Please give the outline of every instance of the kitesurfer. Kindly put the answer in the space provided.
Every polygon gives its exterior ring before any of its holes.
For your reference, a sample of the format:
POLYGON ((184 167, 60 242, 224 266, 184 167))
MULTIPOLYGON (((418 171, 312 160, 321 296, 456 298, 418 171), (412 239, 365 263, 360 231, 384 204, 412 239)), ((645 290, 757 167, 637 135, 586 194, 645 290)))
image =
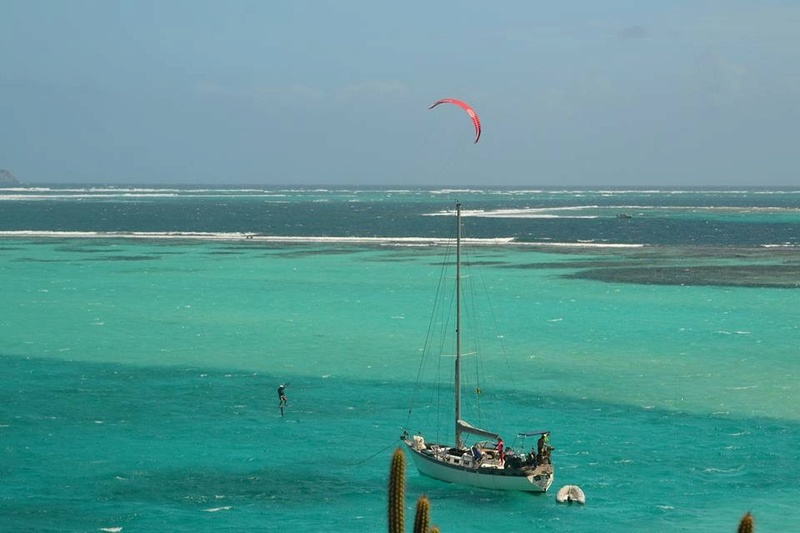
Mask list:
POLYGON ((282 384, 278 387, 277 391, 279 398, 279 407, 283 408, 284 407, 286 406, 288 401, 285 392, 286 384, 282 384))

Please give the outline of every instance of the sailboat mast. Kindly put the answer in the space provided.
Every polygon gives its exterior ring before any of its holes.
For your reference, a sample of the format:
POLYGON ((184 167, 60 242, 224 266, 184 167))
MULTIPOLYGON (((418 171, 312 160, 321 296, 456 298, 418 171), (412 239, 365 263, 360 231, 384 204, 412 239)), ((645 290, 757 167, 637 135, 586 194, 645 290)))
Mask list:
POLYGON ((462 291, 461 282, 461 239, 462 233, 461 210, 461 205, 458 201, 456 204, 456 223, 457 227, 456 246, 456 346, 455 371, 455 444, 458 449, 463 448, 463 442, 461 429, 459 425, 461 418, 461 356, 462 352, 461 345, 461 295, 462 291))

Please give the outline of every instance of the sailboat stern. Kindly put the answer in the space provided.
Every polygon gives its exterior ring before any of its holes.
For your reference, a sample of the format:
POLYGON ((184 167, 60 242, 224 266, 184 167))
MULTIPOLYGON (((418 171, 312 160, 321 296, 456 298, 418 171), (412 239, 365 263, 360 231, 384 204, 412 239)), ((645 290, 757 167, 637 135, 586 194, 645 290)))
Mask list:
POLYGON ((540 465, 528 476, 530 481, 530 482, 541 488, 541 492, 546 492, 552 484, 554 480, 554 470, 552 465, 540 465))

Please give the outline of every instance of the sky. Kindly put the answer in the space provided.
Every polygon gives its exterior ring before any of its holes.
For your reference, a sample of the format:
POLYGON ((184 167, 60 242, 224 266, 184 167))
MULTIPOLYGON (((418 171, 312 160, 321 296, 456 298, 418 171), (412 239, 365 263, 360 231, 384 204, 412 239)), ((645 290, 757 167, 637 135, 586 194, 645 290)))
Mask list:
POLYGON ((349 0, 0 0, 0 165, 24 183, 419 186, 693 186, 800 185, 800 3, 796 0, 548 0, 463 0, 448 2, 349 0), (483 134, 477 145, 469 116, 456 106, 427 107, 445 96, 468 101, 482 118, 483 134))

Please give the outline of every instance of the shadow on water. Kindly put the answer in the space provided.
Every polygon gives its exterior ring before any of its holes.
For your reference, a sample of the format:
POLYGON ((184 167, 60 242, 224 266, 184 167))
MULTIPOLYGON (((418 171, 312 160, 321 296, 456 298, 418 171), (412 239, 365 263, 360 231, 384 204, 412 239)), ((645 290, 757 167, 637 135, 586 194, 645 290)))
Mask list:
POLYGON ((800 288, 800 263, 794 250, 787 249, 698 247, 649 247, 642 249, 609 249, 564 247, 556 250, 544 247, 531 247, 539 252, 546 251, 553 254, 568 254, 575 259, 561 261, 525 262, 515 265, 503 265, 507 268, 543 270, 569 270, 561 276, 566 279, 578 279, 617 283, 653 285, 708 286, 770 288, 800 288), (592 255, 591 259, 583 260, 581 255, 592 255))
POLYGON ((645 266, 631 267, 593 268, 563 277, 571 279, 582 279, 616 283, 652 285, 709 286, 767 288, 800 288, 800 265, 730 265, 728 266, 645 266))
MULTIPOLYGON (((271 520, 340 531, 362 519, 365 530, 380 530, 383 523, 389 460, 405 417, 410 383, 398 381, 313 379, 212 368, 139 367, 0 356, 0 371, 9 378, 0 392, 5 457, 0 509, 8 524, 41 526, 38 530, 133 524, 143 521, 173 529, 180 524, 203 528, 210 514, 220 527, 245 527, 271 520), (288 417, 279 418, 275 387, 279 380, 290 380, 288 417)), ((570 516, 575 530, 591 531, 591 522, 602 519, 613 525, 644 525, 658 513, 689 520, 701 497, 703 506, 736 518, 747 507, 748 497, 731 504, 729 495, 773 492, 796 481, 793 450, 800 424, 783 420, 691 413, 555 395, 549 396, 511 389, 498 391, 508 409, 501 416, 501 426, 513 419, 546 421, 556 447, 557 484, 581 484, 592 504, 570 516)), ((533 524, 542 526, 565 517, 564 508, 555 505, 550 494, 537 497, 452 486, 409 472, 407 487, 409 501, 426 492, 432 501, 434 523, 451 532, 465 519, 491 528, 489 516, 498 517, 507 530, 521 530, 533 524)))

